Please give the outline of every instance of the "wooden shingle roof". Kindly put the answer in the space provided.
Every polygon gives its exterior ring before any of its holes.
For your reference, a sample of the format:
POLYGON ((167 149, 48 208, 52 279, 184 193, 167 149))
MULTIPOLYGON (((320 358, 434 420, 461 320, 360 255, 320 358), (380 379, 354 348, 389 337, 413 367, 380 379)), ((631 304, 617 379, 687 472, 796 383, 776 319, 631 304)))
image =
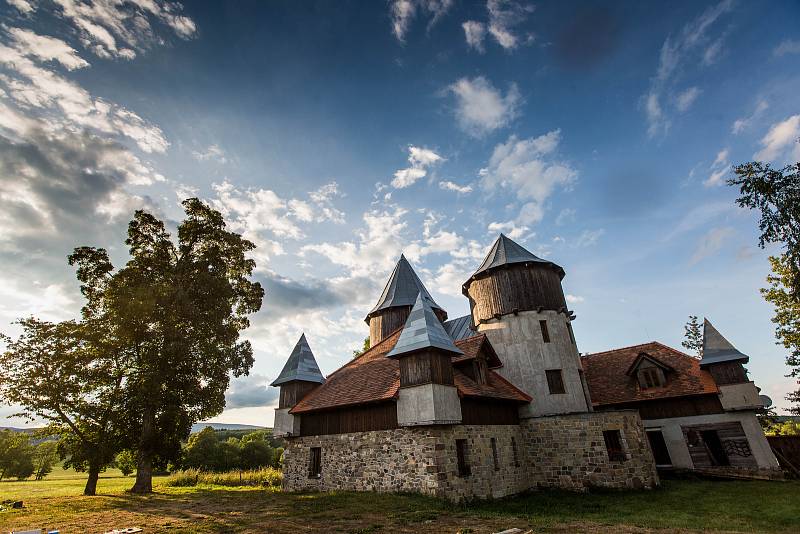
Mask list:
POLYGON ((709 372, 700 368, 700 361, 695 358, 677 350, 657 342, 643 344, 582 356, 582 362, 593 405, 599 406, 696 395, 715 394, 719 392, 717 385, 709 372), (667 382, 664 386, 644 389, 640 387, 636 378, 628 373, 632 366, 643 354, 671 369, 667 374, 667 382))
MULTIPOLYGON (((304 397, 289 411, 294 414, 299 414, 396 399, 400 386, 399 363, 396 358, 390 358, 386 356, 396 344, 402 329, 398 329, 373 347, 361 354, 327 377, 325 383, 314 389, 304 397)), ((460 397, 474 397, 512 401, 521 403, 530 402, 531 398, 492 370, 487 371, 487 384, 478 384, 454 367, 454 381, 460 397)), ((464 353, 456 358, 474 358, 487 341, 484 334, 455 341, 455 345, 464 353)))

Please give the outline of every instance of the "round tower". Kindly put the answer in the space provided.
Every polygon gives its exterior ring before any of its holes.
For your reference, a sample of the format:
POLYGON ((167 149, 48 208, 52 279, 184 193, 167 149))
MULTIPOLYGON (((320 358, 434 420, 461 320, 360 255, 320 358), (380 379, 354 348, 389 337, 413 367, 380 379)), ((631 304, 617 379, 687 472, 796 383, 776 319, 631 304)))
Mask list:
POLYGON ((426 298, 439 321, 444 321, 448 318, 445 310, 436 304, 427 290, 403 254, 399 259, 375 307, 366 315, 365 322, 369 325, 370 333, 370 346, 374 346, 394 331, 404 326, 412 308, 420 293, 426 298))
POLYGON ((591 405, 571 324, 572 316, 567 307, 561 281, 565 275, 564 269, 554 263, 537 257, 507 237, 501 234, 476 272, 463 284, 462 291, 469 300, 473 323, 478 331, 486 334, 503 363, 497 372, 534 398, 532 402, 521 409, 521 416, 530 417, 591 411, 591 405))

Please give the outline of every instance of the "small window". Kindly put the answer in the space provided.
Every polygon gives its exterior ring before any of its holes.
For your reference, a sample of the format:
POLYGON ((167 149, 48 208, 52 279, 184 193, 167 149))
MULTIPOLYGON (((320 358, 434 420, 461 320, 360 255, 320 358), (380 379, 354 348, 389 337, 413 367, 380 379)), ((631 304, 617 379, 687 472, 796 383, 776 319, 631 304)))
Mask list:
POLYGON ((312 447, 310 450, 309 473, 309 478, 319 478, 321 475, 321 447, 312 447))
POLYGON ((576 342, 573 330, 570 322, 566 322, 566 324, 570 340, 573 345, 576 345, 576 342))
POLYGON ((519 465, 517 445, 516 441, 514 437, 511 437, 511 442, 513 458, 514 465, 515 467, 519 467, 519 465))
POLYGON ((500 468, 496 441, 495 437, 490 438, 492 452, 493 456, 494 470, 498 472, 500 468))
POLYGON ((603 431, 603 435, 608 455, 610 461, 626 461, 626 456, 623 449, 621 435, 619 430, 608 430, 603 431))
POLYGON ((549 390, 550 394, 566 394, 562 376, 562 372, 559 368, 554 370, 546 370, 546 376, 549 390))
POLYGON ((638 373, 640 386, 642 389, 646 389, 655 387, 659 387, 663 385, 663 375, 660 369, 652 367, 650 368, 640 369, 638 373))
POLYGON ((544 343, 550 343, 550 338, 546 320, 540 320, 539 322, 544 343))
POLYGON ((467 439, 455 439, 456 447, 457 459, 458 475, 461 477, 469 476, 471 472, 468 462, 467 453, 467 439))
POLYGON ((486 362, 481 359, 473 362, 473 369, 475 382, 480 385, 487 383, 486 368, 486 362))

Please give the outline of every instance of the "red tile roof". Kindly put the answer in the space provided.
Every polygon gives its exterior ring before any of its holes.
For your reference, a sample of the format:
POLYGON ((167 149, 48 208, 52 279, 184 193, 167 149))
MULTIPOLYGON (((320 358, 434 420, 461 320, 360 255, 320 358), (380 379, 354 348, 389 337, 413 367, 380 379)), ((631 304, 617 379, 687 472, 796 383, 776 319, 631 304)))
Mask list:
MULTIPOLYGON (((325 383, 313 390, 300 400, 290 411, 295 414, 388 400, 396 398, 400 387, 399 370, 399 361, 395 358, 387 358, 386 355, 396 343, 402 329, 399 329, 327 377, 325 383)), ((480 385, 458 370, 454 368, 454 380, 460 396, 492 398, 520 402, 529 402, 531 398, 491 370, 487 371, 487 383, 480 385)), ((454 342, 456 346, 464 352, 464 356, 458 355, 459 360, 474 358, 486 341, 484 333, 454 342)))
POLYGON ((657 342, 648 343, 582 356, 582 362, 593 405, 598 406, 694 395, 715 394, 719 391, 715 382, 709 372, 700 368, 698 359, 672 348, 657 342), (662 387, 642 389, 638 384, 637 378, 626 373, 642 352, 675 371, 667 372, 667 384, 662 387))

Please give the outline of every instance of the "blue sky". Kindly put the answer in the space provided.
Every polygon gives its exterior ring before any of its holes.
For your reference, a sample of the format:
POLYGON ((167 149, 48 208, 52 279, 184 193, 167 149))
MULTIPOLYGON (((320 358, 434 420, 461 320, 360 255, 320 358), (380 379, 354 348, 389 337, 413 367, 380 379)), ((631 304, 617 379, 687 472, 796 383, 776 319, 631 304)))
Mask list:
POLYGON ((751 375, 780 408, 792 384, 773 336, 770 308, 757 293, 768 271, 767 252, 757 248, 757 216, 735 207, 736 192, 723 184, 732 164, 758 158, 779 165, 800 159, 800 6, 795 2, 537 2, 422 0, 379 2, 145 2, 137 3, 5 0, 0 33, 0 329, 14 334, 13 319, 31 314, 50 319, 75 317, 81 297, 65 257, 75 245, 107 246, 118 264, 124 261, 124 230, 133 210, 144 206, 176 225, 182 199, 196 194, 224 212, 231 227, 256 242, 257 277, 268 289, 264 304, 246 335, 257 350, 252 376, 233 383, 221 421, 271 425, 275 393, 268 388, 303 330, 325 374, 344 363, 368 332, 363 322, 401 251, 405 253, 437 300, 454 318, 469 311, 459 289, 500 231, 565 268, 564 289, 578 318, 574 328, 582 353, 657 340, 678 348, 688 314, 707 316, 750 360, 751 375))

